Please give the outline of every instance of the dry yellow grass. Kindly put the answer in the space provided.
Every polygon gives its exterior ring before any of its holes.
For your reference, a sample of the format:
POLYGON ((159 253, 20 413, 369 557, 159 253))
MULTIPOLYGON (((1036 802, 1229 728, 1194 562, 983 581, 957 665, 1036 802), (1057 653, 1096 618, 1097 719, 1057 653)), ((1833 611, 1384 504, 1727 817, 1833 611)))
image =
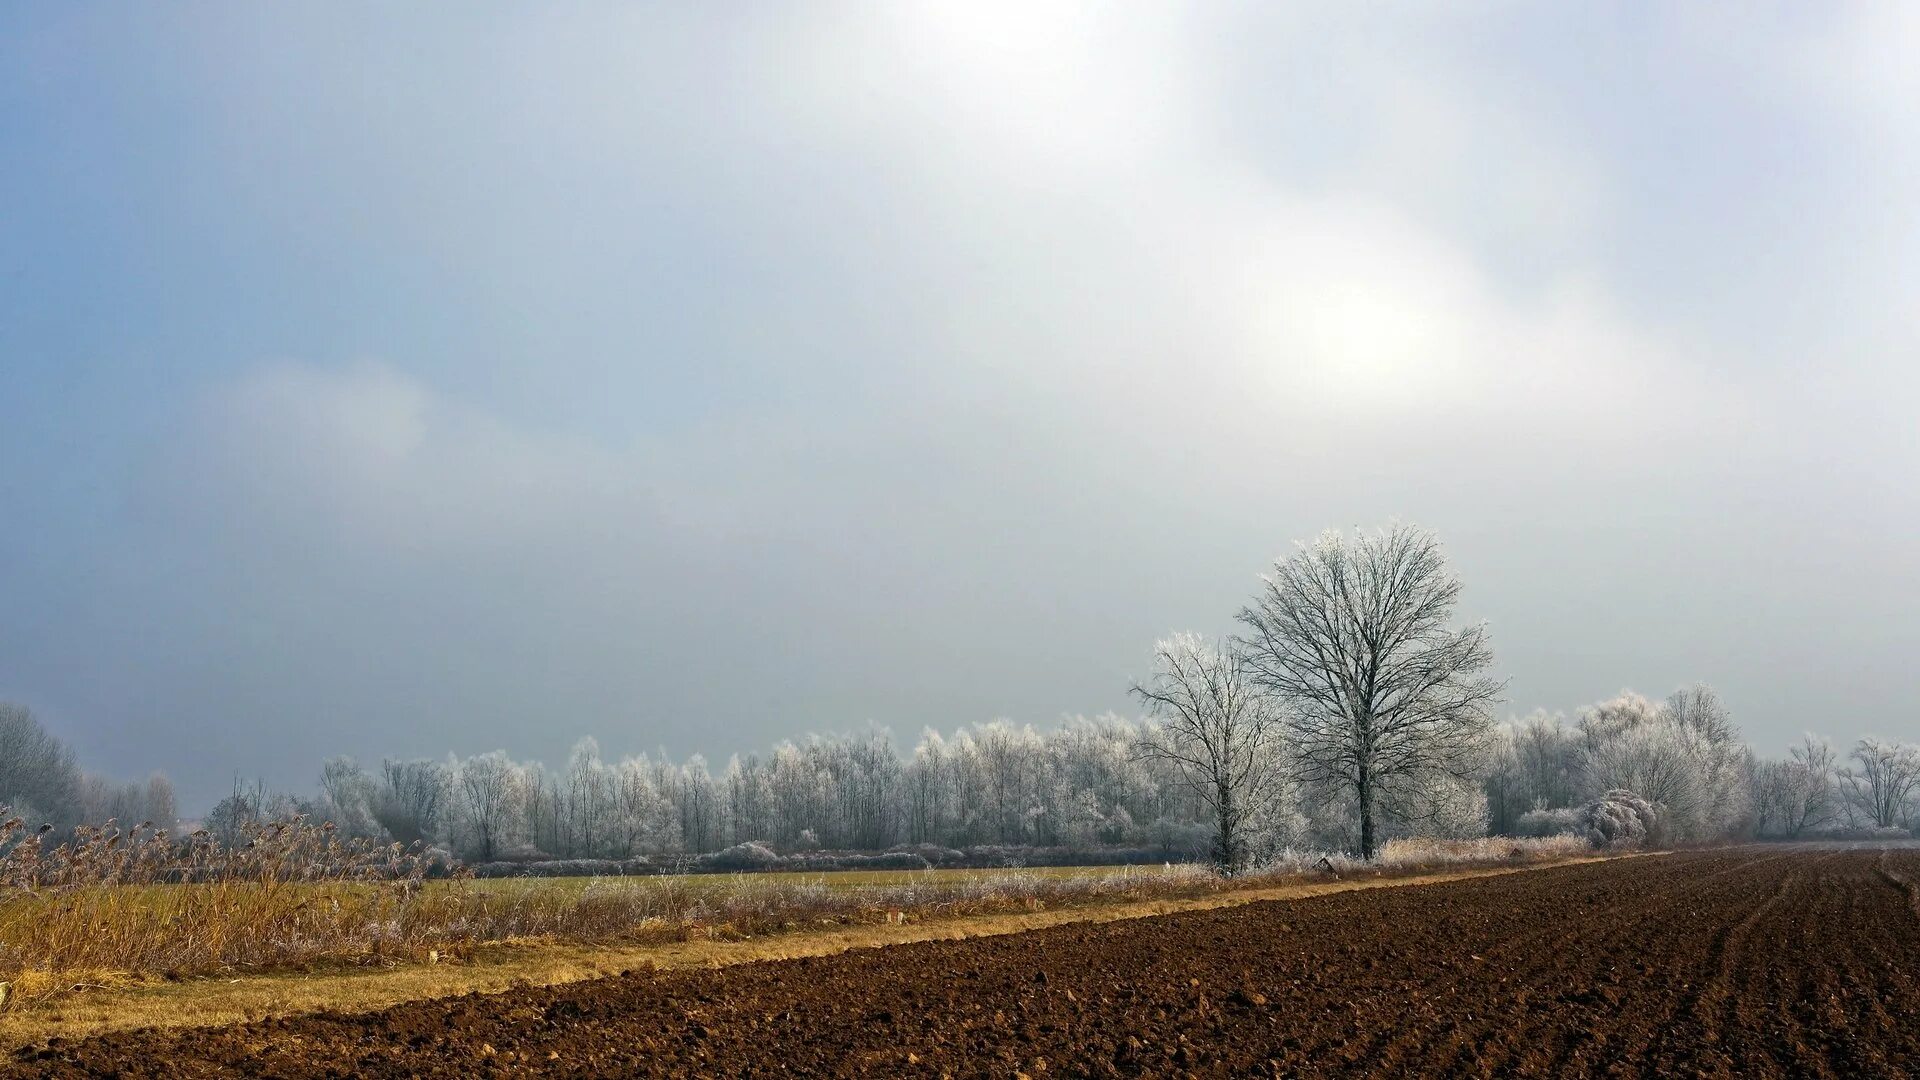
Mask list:
POLYGON ((1358 889, 1407 886, 1516 873, 1545 866, 1597 861, 1597 856, 1513 866, 1247 888, 1197 897, 1099 902, 1068 908, 811 929, 733 940, 714 938, 626 946, 507 942, 478 947, 456 960, 379 969, 365 968, 172 982, 108 976, 92 993, 55 997, 39 1007, 0 1014, 0 1047, 15 1047, 53 1037, 70 1037, 151 1026, 213 1026, 318 1010, 363 1011, 423 998, 504 990, 517 985, 551 985, 616 974, 624 970, 708 967, 762 960, 826 955, 854 949, 918 941, 1009 934, 1077 921, 1112 921, 1270 900, 1295 899, 1358 889))
POLYGON ((1315 852, 1286 852, 1252 876, 1227 881, 1198 866, 764 874, 487 881, 425 881, 425 859, 393 846, 341 841, 331 828, 295 820, 259 826, 241 846, 223 846, 201 833, 184 845, 149 831, 83 830, 75 842, 42 851, 36 836, 0 854, 0 983, 10 983, 6 1011, 53 1008, 58 1000, 140 981, 255 977, 266 973, 425 965, 433 956, 470 957, 503 941, 624 949, 717 937, 759 937, 829 926, 871 925, 1208 896, 1288 884, 1324 871, 1406 874, 1545 861, 1590 850, 1576 838, 1393 841, 1367 865, 1315 852))
POLYGON ((699 934, 743 936, 826 924, 882 923, 895 914, 930 918, 1027 909, 1031 906, 1206 893, 1224 884, 1198 866, 760 875, 756 874, 479 881, 458 873, 450 880, 426 880, 427 857, 392 845, 340 840, 333 828, 296 819, 251 827, 242 843, 223 845, 203 832, 179 842, 143 825, 125 834, 112 825, 80 829, 71 842, 44 847, 40 832, 21 840, 21 819, 0 820, 0 991, 6 1011, 50 1006, 50 1000, 157 977, 178 981, 350 966, 379 970, 513 941, 629 946, 677 941, 699 934))

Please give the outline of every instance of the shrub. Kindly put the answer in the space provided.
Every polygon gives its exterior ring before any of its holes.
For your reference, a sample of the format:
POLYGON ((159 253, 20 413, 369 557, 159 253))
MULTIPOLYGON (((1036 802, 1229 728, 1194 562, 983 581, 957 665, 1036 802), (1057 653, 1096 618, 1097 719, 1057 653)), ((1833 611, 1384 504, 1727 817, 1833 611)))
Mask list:
POLYGON ((1592 845, 1600 848, 1638 846, 1657 836, 1658 819, 1654 807, 1634 792, 1623 789, 1614 789, 1606 792, 1583 811, 1582 818, 1585 834, 1592 845))
POLYGON ((1812 835, 1825 840, 1850 841, 1876 841, 1881 842, 1911 840, 1915 834, 1910 830, 1894 826, 1883 827, 1872 825, 1862 825, 1853 827, 1835 826, 1819 830, 1812 835))
POLYGON ((1583 809, 1569 808, 1543 808, 1528 811, 1520 815, 1515 824, 1516 835, 1523 837, 1546 837, 1560 835, 1584 835, 1587 829, 1586 814, 1583 809))
POLYGON ((911 845, 899 845, 888 850, 888 854, 913 854, 923 859, 931 866, 958 865, 964 861, 964 853, 960 850, 931 843, 922 843, 911 845))
POLYGON ((654 872, 657 868, 643 856, 619 860, 605 859, 573 859, 521 862, 500 860, 475 864, 469 867, 473 877, 492 878, 610 877, 631 876, 654 872))
POLYGON ((780 869, 783 861, 782 857, 761 842, 747 841, 713 853, 701 856, 697 861, 700 869, 730 871, 759 871, 780 869))

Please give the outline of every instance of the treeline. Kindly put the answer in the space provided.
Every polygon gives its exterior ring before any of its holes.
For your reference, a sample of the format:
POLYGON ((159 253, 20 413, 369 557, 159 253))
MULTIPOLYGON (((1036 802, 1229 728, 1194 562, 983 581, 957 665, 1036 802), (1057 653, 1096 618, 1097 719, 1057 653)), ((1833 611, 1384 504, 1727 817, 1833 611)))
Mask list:
MULTIPOLYGON (((324 762, 313 798, 273 792, 258 784, 241 787, 215 807, 205 823, 217 835, 238 837, 249 823, 297 814, 332 821, 350 833, 439 846, 470 862, 620 859, 716 853, 751 844, 782 853, 945 850, 928 856, 934 863, 1029 850, 1057 862, 1067 851, 1118 850, 1172 860, 1203 857, 1214 839, 1209 807, 1163 760, 1142 752, 1151 723, 1110 715, 1069 720, 1049 731, 997 720, 944 735, 929 729, 904 755, 883 731, 813 737, 733 759, 717 773, 699 756, 678 763, 646 755, 607 760, 592 738, 580 740, 563 769, 513 759, 499 751, 464 758, 388 760, 371 769, 343 756, 324 762)), ((1357 841, 1358 820, 1351 802, 1329 786, 1300 786, 1260 821, 1260 853, 1296 848, 1347 849, 1357 841)), ((1468 782, 1414 814, 1387 817, 1383 835, 1485 836, 1485 801, 1468 782)))
POLYGON ((161 828, 171 828, 179 816, 172 784, 157 771, 144 781, 122 783, 81 770, 73 750, 46 730, 27 707, 0 701, 0 807, 6 807, 12 815, 65 830, 77 824, 115 819, 126 823, 151 822, 161 828))
MULTIPOLYGON (((324 762, 313 797, 276 794, 257 784, 235 790, 206 819, 217 835, 239 835, 247 823, 299 814, 335 822, 349 833, 427 843, 474 862, 602 859, 711 854, 753 843, 783 853, 909 849, 1128 849, 1173 858, 1204 856, 1213 840, 1212 811, 1165 759, 1142 752, 1155 724, 1109 715, 1069 720, 1051 731, 995 720, 946 735, 929 730, 904 754, 884 732, 816 736, 736 758, 716 772, 699 756, 678 763, 646 755, 608 760, 593 739, 582 739, 562 769, 493 752, 464 758, 388 760, 371 769, 343 756, 324 762)), ((1381 807, 1383 836, 1543 835, 1576 830, 1577 811, 1611 788, 1654 790, 1673 842, 1707 841, 1750 830, 1750 755, 1712 690, 1694 687, 1659 705, 1633 693, 1580 711, 1576 724, 1540 715, 1499 728, 1477 777, 1426 786, 1419 801, 1391 801, 1381 807)), ((1341 785, 1293 782, 1248 826, 1253 859, 1287 849, 1351 850, 1359 840, 1358 806, 1341 785)))
POLYGON ((1810 735, 1784 759, 1757 761, 1753 776, 1755 832, 1764 837, 1795 839, 1811 837, 1889 834, 1920 835, 1920 747, 1871 737, 1858 740, 1850 749, 1843 764, 1827 741, 1810 735))
MULTIPOLYGON (((443 760, 388 761, 372 771, 342 757, 326 763, 313 801, 243 790, 222 803, 208 824, 233 829, 253 817, 301 813, 338 822, 351 832, 442 846, 468 861, 624 858, 737 851, 739 859, 765 859, 742 845, 776 852, 1122 848, 1174 858, 1202 856, 1215 838, 1211 809, 1164 759, 1142 752, 1156 726, 1111 715, 1071 720, 1048 732, 999 720, 944 735, 930 730, 904 755, 883 732, 813 737, 733 759, 716 773, 699 756, 679 763, 643 755, 608 761, 592 739, 581 740, 564 769, 513 760, 501 752, 443 760)), ((1920 749, 1870 738, 1856 743, 1846 760, 1812 737, 1784 760, 1759 759, 1745 743, 1726 706, 1711 688, 1694 685, 1659 702, 1630 690, 1566 716, 1540 713, 1496 727, 1474 777, 1423 786, 1420 800, 1388 800, 1380 807, 1382 836, 1540 836, 1583 831, 1592 808, 1615 792, 1631 792, 1652 808, 1648 841, 1661 844, 1699 844, 1744 838, 1891 835, 1920 826, 1920 749)), ((1248 826, 1251 859, 1290 848, 1353 849, 1359 840, 1358 806, 1343 785, 1294 780, 1248 826)))
MULTIPOLYGON (((467 758, 388 760, 371 770, 346 757, 325 761, 312 797, 238 784, 204 822, 215 838, 242 844, 252 825, 302 814, 350 834, 440 848, 469 861, 627 860, 733 852, 715 865, 823 852, 959 854, 963 849, 1152 852, 1171 859, 1203 855, 1228 874, 1293 848, 1346 849, 1371 860, 1392 837, 1583 834, 1597 843, 1699 844, 1746 837, 1903 836, 1920 824, 1920 748, 1867 737, 1841 753, 1812 736, 1783 759, 1760 760, 1745 743, 1725 703, 1707 686, 1686 687, 1660 702, 1630 691, 1565 716, 1541 713, 1499 726, 1491 718, 1505 686, 1488 675, 1493 659, 1487 627, 1455 620, 1461 586, 1430 531, 1397 523, 1380 530, 1325 534, 1276 562, 1236 618, 1241 633, 1221 640, 1177 633, 1157 643, 1151 674, 1131 688, 1147 716, 1074 719, 1046 732, 997 720, 944 735, 929 731, 904 755, 884 732, 816 737, 733 759, 717 773, 701 758, 604 757, 593 739, 582 739, 561 769, 513 759, 498 751, 467 758)), ((116 785, 80 773, 71 753, 18 707, 0 706, 0 803, 56 823, 175 819, 171 788, 159 775, 144 784, 116 785)))
MULTIPOLYGON (((679 762, 643 755, 608 760, 592 739, 582 739, 562 769, 493 752, 465 758, 389 760, 370 770, 345 757, 324 762, 312 794, 276 792, 259 783, 238 785, 203 822, 219 838, 238 841, 249 824, 305 814, 356 835, 438 847, 472 862, 658 858, 735 852, 714 864, 769 865, 766 853, 930 851, 929 859, 1006 858, 1023 849, 1127 851, 1173 859, 1203 856, 1212 840, 1210 809, 1164 760, 1141 752, 1153 724, 1110 715, 1069 721, 1050 731, 996 720, 944 735, 929 730, 904 754, 883 731, 815 737, 735 758, 717 772, 698 756, 679 762)), ((1696 685, 1659 702, 1630 690, 1567 715, 1541 712, 1496 727, 1477 780, 1442 786, 1417 806, 1390 807, 1386 835, 1537 836, 1580 831, 1584 812, 1609 791, 1634 791, 1656 808, 1655 843, 1704 843, 1727 839, 1892 835, 1920 829, 1920 748, 1869 738, 1841 753, 1812 735, 1779 760, 1755 756, 1714 690, 1696 685)), ((0 803, 21 817, 64 825, 113 819, 170 826, 178 816, 170 783, 158 774, 145 783, 115 784, 80 770, 71 752, 20 706, 0 705, 0 803)), ((1250 828, 1255 857, 1287 848, 1351 849, 1357 840, 1357 808, 1338 786, 1292 782, 1250 828)))
POLYGON ((1702 843, 1728 839, 1899 836, 1920 831, 1920 748, 1871 737, 1859 739, 1843 756, 1824 739, 1810 734, 1783 759, 1759 759, 1742 739, 1723 701, 1709 688, 1696 685, 1659 702, 1630 691, 1578 711, 1571 721, 1559 714, 1538 713, 1500 728, 1484 782, 1490 830, 1501 835, 1544 835, 1569 830, 1583 808, 1613 789, 1634 792, 1657 809, 1657 843, 1702 843))
MULTIPOLYGON (((1144 751, 1157 724, 1107 715, 1069 719, 1050 731, 999 720, 944 734, 929 730, 904 754, 884 731, 811 737, 732 759, 717 772, 699 755, 678 763, 646 754, 608 760, 592 738, 582 739, 561 769, 492 752, 463 758, 387 760, 372 769, 344 756, 324 762, 313 797, 273 792, 258 784, 239 787, 215 807, 205 823, 217 835, 238 837, 248 823, 300 814, 334 822, 347 832, 439 846, 470 862, 623 859, 717 853, 751 844, 782 853, 920 851, 1047 850, 1051 862, 1070 850, 1120 849, 1167 859, 1203 858, 1214 840, 1214 811, 1166 759, 1144 751)), ((1257 859, 1288 849, 1351 850, 1359 843, 1359 807, 1341 784, 1294 782, 1249 824, 1250 857, 1257 859)), ((1429 784, 1419 800, 1390 801, 1378 808, 1380 836, 1475 837, 1489 835, 1489 801, 1477 777, 1429 784)))
POLYGON ((1206 849, 1205 810, 1156 763, 1137 752, 1144 725, 1114 716, 1071 720, 1047 732, 998 720, 944 735, 930 730, 904 755, 881 730, 782 743, 770 753, 738 756, 716 773, 699 755, 678 763, 645 755, 608 760, 592 738, 580 740, 563 769, 514 760, 501 752, 441 760, 388 760, 371 770, 346 757, 323 764, 318 793, 310 801, 257 786, 240 788, 214 808, 206 824, 217 833, 237 832, 250 822, 299 812, 333 821, 350 832, 442 846, 469 860, 607 859, 714 852, 752 842, 785 852, 830 850, 875 852, 904 846, 1034 848, 1130 847, 1182 858, 1206 849))

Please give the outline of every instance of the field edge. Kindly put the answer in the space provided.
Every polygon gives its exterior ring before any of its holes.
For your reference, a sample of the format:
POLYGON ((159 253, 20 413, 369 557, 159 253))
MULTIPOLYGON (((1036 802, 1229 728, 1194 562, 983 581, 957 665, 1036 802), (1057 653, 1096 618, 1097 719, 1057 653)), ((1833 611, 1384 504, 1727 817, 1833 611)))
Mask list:
POLYGON ((80 1038, 136 1029, 214 1027, 310 1013, 365 1013, 415 1001, 580 982, 640 970, 673 970, 822 956, 916 942, 998 936, 1081 922, 1109 922, 1378 888, 1427 885, 1665 853, 1635 852, 1554 859, 1524 864, 1256 887, 1196 897, 1102 902, 1026 912, 947 917, 894 925, 857 924, 735 940, 706 939, 638 945, 506 944, 487 946, 460 962, 190 979, 174 982, 152 980, 98 988, 28 1009, 0 1013, 0 1051, 10 1052, 50 1040, 80 1038))

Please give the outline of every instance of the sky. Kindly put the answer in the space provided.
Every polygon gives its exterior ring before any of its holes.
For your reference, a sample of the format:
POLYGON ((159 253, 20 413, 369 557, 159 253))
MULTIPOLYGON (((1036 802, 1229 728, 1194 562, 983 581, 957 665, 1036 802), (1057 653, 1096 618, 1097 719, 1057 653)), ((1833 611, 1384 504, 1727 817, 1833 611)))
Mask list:
POLYGON ((1209 4, 251 5, 98 6, 79 2, 0 10, 0 698, 27 704, 95 770, 129 778, 164 769, 201 809, 243 774, 310 791, 322 759, 508 752, 555 762, 584 734, 610 752, 727 755, 813 732, 885 727, 908 744, 923 727, 1133 710, 1125 691, 1168 631, 1227 633, 1270 562, 1323 530, 1409 520, 1437 531, 1466 587, 1460 617, 1489 622, 1511 714, 1708 681, 1765 753, 1810 731, 1920 738, 1920 444, 1920 9, 1910 5, 1209 4))

